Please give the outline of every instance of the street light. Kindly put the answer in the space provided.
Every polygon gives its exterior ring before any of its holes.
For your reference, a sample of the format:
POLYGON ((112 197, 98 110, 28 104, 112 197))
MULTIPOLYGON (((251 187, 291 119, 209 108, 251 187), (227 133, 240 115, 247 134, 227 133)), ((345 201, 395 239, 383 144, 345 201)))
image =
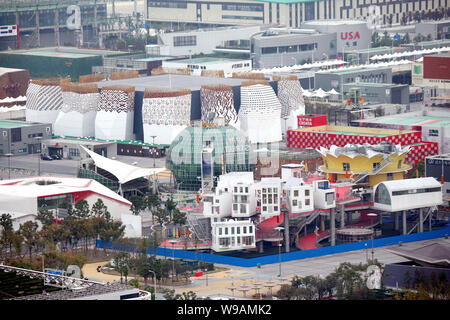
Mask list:
POLYGON ((172 244, 172 252, 173 256, 172 267, 172 288, 174 291, 174 277, 175 273, 174 262, 175 261, 174 258, 174 244, 178 241, 174 240, 171 240, 168 242, 172 244))
POLYGON ((151 136, 152 140, 153 139, 152 143, 154 155, 153 153, 153 160, 154 158, 153 162, 153 166, 155 169, 155 155, 156 153, 154 140, 156 137, 156 135, 151 136))
MULTIPOLYGON (((372 247, 371 251, 372 259, 372 263, 374 260, 374 234, 375 230, 374 230, 372 218, 369 220, 371 221, 372 233, 372 247)), ((370 213, 366 215, 370 217, 374 217, 379 216, 375 213, 370 213)))
POLYGON ((11 170, 10 163, 10 157, 14 154, 10 153, 8 153, 4 155, 8 157, 8 179, 11 179, 10 170, 11 170))
POLYGON ((37 151, 38 155, 38 176, 42 175, 41 174, 40 165, 40 160, 42 152, 41 145, 41 141, 42 137, 35 137, 36 140, 38 140, 39 146, 38 153, 37 151))
POLYGON ((279 241, 278 245, 279 249, 279 273, 278 277, 282 278, 281 277, 281 231, 284 230, 284 227, 275 227, 277 228, 273 228, 278 231, 279 235, 279 241))

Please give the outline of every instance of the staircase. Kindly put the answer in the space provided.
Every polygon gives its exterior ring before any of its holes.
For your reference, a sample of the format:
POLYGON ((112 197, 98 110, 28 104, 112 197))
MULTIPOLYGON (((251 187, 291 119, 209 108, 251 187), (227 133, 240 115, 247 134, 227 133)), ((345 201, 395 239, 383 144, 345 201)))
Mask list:
POLYGON ((369 174, 374 175, 378 174, 378 173, 388 165, 393 163, 393 161, 390 157, 389 155, 383 155, 383 160, 379 166, 375 168, 370 172, 368 171, 370 170, 366 170, 362 173, 360 175, 358 178, 354 183, 356 184, 358 183, 368 176, 369 174))
POLYGON ((200 223, 199 221, 200 215, 199 217, 195 216, 196 215, 191 213, 187 215, 187 223, 191 232, 196 236, 199 241, 206 242, 210 242, 211 240, 211 234, 207 229, 204 224, 200 223))
POLYGON ((319 210, 320 211, 315 211, 307 217, 307 218, 300 221, 297 226, 297 230, 295 233, 295 237, 292 237, 294 241, 299 235, 301 231, 304 227, 312 222, 323 212, 319 210))
MULTIPOLYGON (((420 215, 418 214, 416 218, 413 222, 408 224, 407 227, 409 230, 408 232, 407 230, 407 235, 411 234, 417 227, 417 230, 420 222, 420 215)), ((429 216, 432 215, 433 212, 437 210, 437 207, 435 206, 431 207, 428 207, 426 211, 423 216, 423 220, 422 222, 426 221, 429 216)))

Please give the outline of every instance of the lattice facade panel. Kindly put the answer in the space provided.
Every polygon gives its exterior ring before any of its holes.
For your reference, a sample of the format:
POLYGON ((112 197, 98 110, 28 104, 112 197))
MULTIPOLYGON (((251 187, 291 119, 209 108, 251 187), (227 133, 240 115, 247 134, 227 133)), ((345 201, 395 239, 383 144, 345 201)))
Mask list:
POLYGON ((232 88, 228 89, 225 88, 221 89, 214 89, 202 87, 200 91, 201 103, 201 117, 202 121, 207 122, 208 118, 210 112, 214 112, 216 117, 223 117, 225 125, 235 125, 238 120, 238 116, 234 106, 234 100, 232 88))
POLYGON ((144 142, 149 143, 153 143, 152 136, 156 136, 154 142, 157 144, 171 144, 174 138, 183 130, 190 125, 191 109, 191 94, 171 97, 160 97, 144 98, 143 101, 142 112, 144 136, 144 142))
POLYGON ((95 119, 96 117, 98 104, 100 100, 100 93, 78 93, 68 91, 70 92, 62 92, 63 104, 54 125, 54 133, 57 135, 66 136, 89 137, 95 137, 95 119))
POLYGON ((37 122, 50 123, 54 124, 63 103, 61 88, 57 85, 41 85, 33 83, 30 83, 27 90, 26 97, 27 95, 26 112, 26 121, 37 122))
POLYGON ((245 86, 241 86, 241 106, 239 112, 240 129, 248 136, 251 143, 265 143, 281 141, 281 105, 271 86, 270 85, 256 84, 255 85, 245 86))
POLYGON ((134 139, 133 129, 134 119, 134 100, 135 94, 134 90, 126 90, 128 91, 117 89, 114 90, 108 89, 101 90, 99 103, 97 109, 97 115, 95 121, 95 137, 99 139, 114 140, 130 140, 134 139))

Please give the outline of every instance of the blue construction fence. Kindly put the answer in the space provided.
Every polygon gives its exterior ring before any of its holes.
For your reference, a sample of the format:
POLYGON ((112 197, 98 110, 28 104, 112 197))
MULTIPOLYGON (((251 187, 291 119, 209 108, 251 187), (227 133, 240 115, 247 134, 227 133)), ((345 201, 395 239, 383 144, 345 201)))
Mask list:
MULTIPOLYGON (((201 261, 243 267, 255 267, 259 265, 264 265, 278 263, 280 256, 277 254, 247 259, 216 254, 183 250, 157 247, 156 250, 157 255, 197 261, 201 261)), ((364 241, 325 247, 314 249, 284 253, 281 254, 281 261, 285 262, 346 252, 361 250, 372 247, 372 239, 364 241)), ((448 236, 450 233, 450 225, 446 227, 436 230, 419 233, 381 238, 373 240, 373 248, 398 244, 439 238, 448 236)), ((131 245, 119 245, 106 242, 106 249, 120 250, 125 251, 134 251, 135 248, 131 245)), ((97 240, 97 248, 104 248, 104 244, 101 240, 97 240)), ((153 254, 155 249, 149 248, 147 251, 148 254, 153 254)))

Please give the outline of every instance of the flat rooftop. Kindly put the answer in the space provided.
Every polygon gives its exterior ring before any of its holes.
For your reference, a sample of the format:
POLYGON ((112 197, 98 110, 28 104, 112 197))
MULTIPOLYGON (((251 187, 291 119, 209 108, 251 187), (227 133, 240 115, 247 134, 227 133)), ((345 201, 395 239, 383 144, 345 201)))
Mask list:
POLYGON ((206 57, 202 57, 204 58, 199 58, 185 59, 177 60, 167 61, 167 63, 179 63, 194 64, 209 65, 226 63, 239 62, 245 60, 251 60, 249 59, 232 59, 220 58, 206 57))
POLYGON ((199 76, 168 74, 152 76, 115 80, 101 81, 96 83, 100 89, 104 86, 119 85, 124 85, 135 86, 135 91, 143 91, 147 88, 178 89, 189 89, 193 91, 200 90, 202 85, 216 85, 220 84, 232 86, 240 86, 243 81, 248 81, 248 79, 228 78, 205 77, 199 76))
POLYGON ((368 136, 385 137, 393 135, 411 133, 415 131, 407 130, 384 129, 376 128, 357 127, 347 126, 336 126, 326 125, 324 126, 320 126, 298 129, 292 132, 309 132, 329 134, 350 135, 368 136))
POLYGON ((10 128, 25 127, 30 126, 34 124, 39 124, 37 123, 21 121, 5 120, 0 120, 0 128, 5 129, 10 128))
POLYGON ((23 49, 20 50, 4 51, 0 53, 5 54, 19 54, 39 56, 57 57, 66 58, 81 58, 97 56, 105 56, 124 53, 125 52, 96 49, 89 49, 70 47, 44 47, 46 48, 23 49))
POLYGON ((378 123, 382 124, 403 125, 427 125, 439 127, 442 126, 450 127, 450 116, 447 117, 431 116, 409 115, 405 114, 398 116, 389 116, 371 119, 363 120, 359 120, 358 122, 378 123))

